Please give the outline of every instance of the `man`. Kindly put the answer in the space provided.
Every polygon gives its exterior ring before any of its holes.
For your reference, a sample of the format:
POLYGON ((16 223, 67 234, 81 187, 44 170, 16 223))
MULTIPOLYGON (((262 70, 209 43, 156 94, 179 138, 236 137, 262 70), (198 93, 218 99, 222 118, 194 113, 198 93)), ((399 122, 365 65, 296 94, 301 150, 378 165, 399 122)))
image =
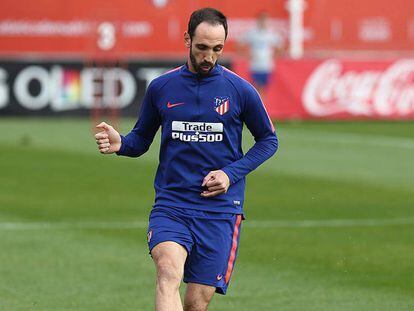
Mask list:
POLYGON ((263 97, 265 91, 275 66, 274 63, 274 54, 277 54, 281 52, 283 47, 283 41, 281 37, 270 29, 268 23, 268 14, 263 11, 258 14, 255 27, 248 32, 241 39, 239 43, 242 47, 247 46, 249 51, 250 61, 250 72, 253 83, 255 87, 263 97))
POLYGON ((182 310, 179 288, 182 278, 187 285, 184 303, 184 310, 206 310, 215 291, 225 295, 234 266, 243 211, 245 176, 276 152, 278 143, 273 127, 258 94, 251 85, 216 62, 222 53, 227 35, 227 22, 223 13, 211 8, 194 11, 189 20, 188 30, 184 35, 185 46, 190 49, 186 64, 153 80, 147 90, 142 106, 139 120, 128 135, 122 136, 111 126, 103 122, 97 126, 102 131, 95 135, 100 152, 105 154, 114 153, 135 157, 147 151, 159 127, 162 126, 160 154, 160 160, 155 180, 156 199, 150 217, 148 232, 148 244, 157 272, 156 295, 156 310, 182 310), (257 140, 253 147, 243 156, 241 142, 243 121, 257 140))

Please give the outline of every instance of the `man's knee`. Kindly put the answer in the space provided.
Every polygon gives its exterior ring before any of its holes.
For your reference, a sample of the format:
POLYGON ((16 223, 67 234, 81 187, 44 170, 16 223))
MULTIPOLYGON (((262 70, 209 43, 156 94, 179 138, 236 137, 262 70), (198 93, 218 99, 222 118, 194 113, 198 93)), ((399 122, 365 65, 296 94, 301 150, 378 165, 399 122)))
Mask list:
POLYGON ((151 252, 156 267, 157 273, 157 286, 162 290, 178 290, 180 284, 182 279, 185 259, 186 259, 186 253, 185 249, 181 246, 175 243, 171 242, 164 242, 156 246, 151 252))
POLYGON ((174 261, 168 258, 161 257, 156 263, 157 277, 157 284, 163 288, 166 287, 173 289, 178 289, 182 279, 183 273, 183 269, 177 265, 174 261))

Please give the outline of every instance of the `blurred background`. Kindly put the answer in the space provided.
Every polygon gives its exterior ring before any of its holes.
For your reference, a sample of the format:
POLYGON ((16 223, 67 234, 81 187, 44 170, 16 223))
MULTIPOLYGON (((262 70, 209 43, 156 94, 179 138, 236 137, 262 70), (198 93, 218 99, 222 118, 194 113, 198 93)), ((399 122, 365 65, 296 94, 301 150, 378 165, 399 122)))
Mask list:
MULTIPOLYGON (((155 272, 146 247, 146 225, 154 194, 152 184, 158 162, 159 136, 148 152, 139 160, 99 155, 93 138, 94 126, 103 119, 125 134, 134 126, 147 85, 157 76, 185 63, 188 53, 183 44, 183 36, 191 12, 205 6, 216 7, 228 17, 229 33, 221 63, 254 84, 250 71, 251 51, 242 39, 256 24, 258 16, 266 12, 269 32, 278 40, 273 59, 275 63, 269 81, 261 93, 280 140, 278 154, 248 177, 245 210, 247 219, 244 223, 239 256, 228 295, 214 298, 210 310, 414 310, 414 124, 414 2, 410 0, 225 0, 120 0, 116 1, 2 0, 0 6, 0 216, 0 310, 153 310, 155 272)), ((244 151, 254 142, 247 130, 244 136, 244 151)))
POLYGON ((154 77, 185 62, 187 51, 183 45, 183 36, 191 12, 199 7, 212 6, 223 11, 228 17, 230 30, 222 63, 230 67, 242 76, 250 80, 248 69, 248 53, 241 53, 237 43, 256 23, 257 16, 262 12, 268 13, 267 27, 281 40, 276 69, 267 88, 266 103, 271 116, 278 120, 323 118, 328 119, 408 119, 413 117, 412 73, 413 69, 412 56, 414 44, 414 2, 407 0, 384 1, 300 0, 288 1, 266 0, 254 2, 246 1, 218 1, 152 0, 138 1, 120 0, 116 5, 111 1, 2 1, 0 15, 0 85, 0 115, 86 115, 101 109, 119 110, 123 115, 136 116, 146 87, 154 77))

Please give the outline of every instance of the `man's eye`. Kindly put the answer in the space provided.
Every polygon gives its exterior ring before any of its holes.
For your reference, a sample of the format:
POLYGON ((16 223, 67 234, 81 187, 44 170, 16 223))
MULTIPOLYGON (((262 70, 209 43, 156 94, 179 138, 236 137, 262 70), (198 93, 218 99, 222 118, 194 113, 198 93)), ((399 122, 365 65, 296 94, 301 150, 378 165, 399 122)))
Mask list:
POLYGON ((214 50, 216 52, 218 52, 222 50, 222 47, 215 47, 214 50))
POLYGON ((196 47, 200 50, 206 50, 207 48, 208 47, 204 46, 200 45, 202 46, 198 46, 196 47))

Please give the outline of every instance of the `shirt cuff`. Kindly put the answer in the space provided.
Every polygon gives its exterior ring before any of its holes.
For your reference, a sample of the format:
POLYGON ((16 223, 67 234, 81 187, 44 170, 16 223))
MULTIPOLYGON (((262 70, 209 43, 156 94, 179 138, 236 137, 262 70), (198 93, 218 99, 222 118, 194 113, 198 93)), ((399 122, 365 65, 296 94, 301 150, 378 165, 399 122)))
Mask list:
POLYGON ((226 167, 221 169, 228 177, 231 185, 232 184, 235 182, 235 178, 231 172, 230 172, 229 168, 226 167))
POLYGON ((125 137, 122 135, 120 135, 121 139, 121 145, 120 149, 116 152, 116 155, 120 156, 121 155, 125 155, 126 147, 125 141, 125 137))

